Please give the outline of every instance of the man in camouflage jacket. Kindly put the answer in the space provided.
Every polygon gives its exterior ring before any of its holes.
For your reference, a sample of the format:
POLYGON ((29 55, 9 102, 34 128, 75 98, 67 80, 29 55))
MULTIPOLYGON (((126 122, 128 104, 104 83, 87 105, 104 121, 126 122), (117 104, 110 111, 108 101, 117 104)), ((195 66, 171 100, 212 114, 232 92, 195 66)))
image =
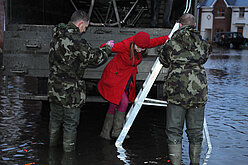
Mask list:
POLYGON ((81 33, 84 32, 89 24, 89 16, 83 11, 78 10, 74 12, 69 23, 67 24, 62 23, 56 26, 53 30, 53 37, 50 44, 49 60, 50 66, 50 72, 48 80, 48 92, 51 111, 50 114, 49 130, 50 136, 50 146, 56 145, 58 139, 60 126, 63 124, 63 147, 65 152, 69 152, 74 150, 75 146, 77 131, 77 127, 79 123, 80 113, 80 109, 84 103, 86 98, 86 87, 85 82, 83 79, 85 69, 88 65, 97 66, 107 61, 108 55, 110 55, 112 48, 108 45, 102 48, 98 48, 94 49, 86 40, 81 38, 81 33))
POLYGON ((208 98, 208 92, 206 74, 203 64, 207 61, 208 57, 211 52, 211 46, 205 41, 202 38, 199 31, 195 29, 195 25, 194 16, 190 14, 184 14, 180 19, 180 28, 175 32, 170 40, 165 45, 159 57, 160 61, 163 65, 165 67, 169 69, 168 75, 165 80, 164 89, 165 95, 168 101, 166 123, 166 133, 168 137, 168 142, 169 156, 173 165, 177 165, 181 164, 182 142, 182 137, 184 125, 184 120, 186 120, 187 134, 189 142, 189 151, 191 164, 199 164, 200 160, 201 147, 205 105, 208 98))

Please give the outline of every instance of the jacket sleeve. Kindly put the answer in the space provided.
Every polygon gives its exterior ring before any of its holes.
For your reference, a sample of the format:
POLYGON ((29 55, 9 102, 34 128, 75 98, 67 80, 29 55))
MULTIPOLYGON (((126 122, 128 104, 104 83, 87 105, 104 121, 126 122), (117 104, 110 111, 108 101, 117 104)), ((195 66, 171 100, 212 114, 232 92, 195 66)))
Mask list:
POLYGON ((210 55, 212 51, 212 46, 206 41, 204 39, 201 45, 203 51, 204 50, 203 54, 201 51, 201 54, 204 60, 203 60, 202 64, 206 63, 207 59, 208 61, 209 55, 210 55))
MULTIPOLYGON (((112 48, 112 52, 114 52, 118 53, 123 52, 127 50, 127 44, 126 46, 125 42, 126 44, 128 39, 126 39, 122 41, 117 43, 114 43, 114 46, 112 48)), ((100 46, 101 48, 107 44, 105 43, 100 46)))
POLYGON ((170 66, 170 57, 173 51, 173 46, 171 42, 171 40, 169 40, 163 47, 159 55, 159 59, 162 65, 167 68, 170 66))
POLYGON ((92 67, 96 67, 106 62, 108 57, 110 56, 112 51, 110 46, 106 45, 101 48, 93 48, 90 44, 86 42, 87 43, 82 44, 80 49, 81 55, 79 57, 82 62, 82 67, 86 67, 83 65, 90 65, 92 67))
POLYGON ((115 43, 112 49, 112 52, 116 52, 117 53, 122 52, 126 50, 126 46, 123 41, 121 42, 115 43))
POLYGON ((164 44, 168 39, 168 35, 164 36, 163 36, 151 39, 150 41, 150 45, 149 48, 152 48, 157 46, 160 45, 164 44))

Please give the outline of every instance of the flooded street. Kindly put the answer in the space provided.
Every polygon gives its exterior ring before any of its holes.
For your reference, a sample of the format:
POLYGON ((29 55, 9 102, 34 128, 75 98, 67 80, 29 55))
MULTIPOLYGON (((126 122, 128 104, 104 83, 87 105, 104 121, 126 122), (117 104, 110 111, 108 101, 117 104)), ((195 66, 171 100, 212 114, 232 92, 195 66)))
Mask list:
POLYGON ((217 165, 232 164, 243 165, 248 164, 248 93, 248 50, 215 50, 205 66, 207 69, 209 88, 209 100, 207 104, 206 113, 210 136, 213 145, 213 149, 209 163, 211 165, 217 165))
MULTIPOLYGON (((76 152, 68 154, 64 154, 62 150, 62 144, 57 149, 49 149, 48 144, 48 123, 49 119, 48 112, 48 105, 45 101, 42 107, 42 102, 36 101, 26 101, 18 99, 19 94, 32 93, 33 89, 37 88, 37 81, 33 78, 26 78, 18 76, 12 77, 0 76, 0 165, 30 165, 34 164, 49 165, 110 165, 120 165, 124 164, 137 165, 162 165, 170 164, 167 155, 166 137, 164 132, 165 116, 165 108, 161 107, 143 106, 129 132, 131 139, 125 140, 123 146, 126 152, 121 154, 117 152, 113 141, 107 141, 100 138, 99 136, 108 105, 107 103, 87 103, 83 108, 81 112, 80 124, 78 128, 78 135, 77 139, 78 143, 76 152)), ((207 164, 212 165, 248 165, 248 50, 220 49, 215 49, 205 66, 207 71, 209 90, 209 99, 207 104, 205 113, 209 134, 213 149, 209 158, 207 164)), ((183 146, 183 163, 189 165, 187 137, 184 133, 183 146)), ((203 144, 203 151, 201 156, 203 162, 207 148, 206 140, 203 144)))

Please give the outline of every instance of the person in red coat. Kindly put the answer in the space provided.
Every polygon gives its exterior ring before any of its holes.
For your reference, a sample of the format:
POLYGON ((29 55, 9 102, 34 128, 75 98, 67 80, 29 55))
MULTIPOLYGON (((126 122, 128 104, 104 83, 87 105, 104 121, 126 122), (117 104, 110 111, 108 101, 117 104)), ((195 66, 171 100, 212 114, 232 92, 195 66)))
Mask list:
MULTIPOLYGON (((117 139, 122 129, 125 118, 125 114, 128 106, 129 101, 134 103, 136 89, 135 88, 136 74, 138 73, 137 69, 137 65, 141 63, 143 57, 146 53, 146 49, 158 46, 164 44, 168 38, 168 35, 156 38, 151 39, 148 33, 141 31, 135 35, 120 42, 114 44, 112 51, 117 53, 112 60, 108 63, 103 72, 101 79, 98 84, 98 89, 100 93, 104 98, 110 102, 109 108, 107 112, 102 130, 100 136, 103 138, 110 140, 111 138, 110 133, 112 129, 112 137, 117 139)), ((105 44, 110 44, 110 40, 109 42, 105 44)))

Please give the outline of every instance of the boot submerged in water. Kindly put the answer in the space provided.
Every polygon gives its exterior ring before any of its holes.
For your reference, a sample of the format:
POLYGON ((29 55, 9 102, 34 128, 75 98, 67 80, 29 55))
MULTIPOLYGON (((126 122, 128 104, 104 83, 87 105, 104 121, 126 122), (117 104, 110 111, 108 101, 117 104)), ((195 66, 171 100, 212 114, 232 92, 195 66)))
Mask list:
POLYGON ((49 124, 49 141, 50 139, 49 144, 50 147, 54 147, 58 145, 58 141, 60 133, 60 123, 55 121, 50 121, 49 124))
MULTIPOLYGON (((125 112, 116 111, 114 117, 113 126, 112 137, 114 138, 118 138, 118 137, 121 132, 123 128, 124 123, 126 114, 125 112)), ((126 139, 130 138, 129 134, 128 136, 127 134, 126 139)))
POLYGON ((107 140, 111 140, 111 138, 110 133, 112 129, 114 117, 114 114, 107 113, 105 118, 102 130, 100 134, 100 138, 101 137, 107 140))
POLYGON ((168 144, 169 156, 169 157, 171 161, 172 165, 181 165, 182 153, 182 144, 168 144))
POLYGON ((64 132, 63 137, 63 148, 64 152, 71 152, 75 150, 76 144, 76 134, 65 134, 64 132))
POLYGON ((200 158, 201 150, 201 146, 200 144, 196 145, 198 144, 189 144, 189 153, 190 161, 190 165, 200 165, 200 158))
POLYGON ((49 141, 50 139, 49 144, 50 147, 54 147, 58 145, 59 134, 59 130, 49 130, 49 141))

